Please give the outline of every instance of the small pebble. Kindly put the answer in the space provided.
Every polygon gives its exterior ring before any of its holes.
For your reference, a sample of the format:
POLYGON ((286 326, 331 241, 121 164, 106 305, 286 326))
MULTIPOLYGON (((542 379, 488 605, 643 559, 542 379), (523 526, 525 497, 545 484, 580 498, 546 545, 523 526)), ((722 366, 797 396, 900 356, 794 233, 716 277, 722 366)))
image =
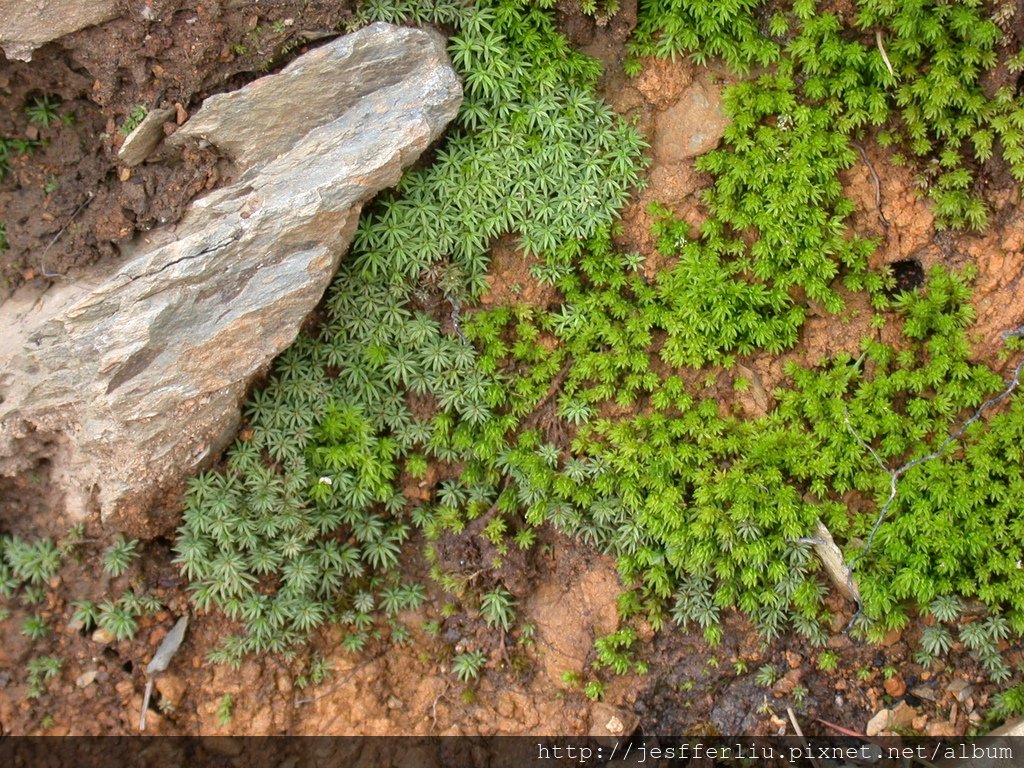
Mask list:
POLYGON ((107 630, 101 627, 94 632, 91 638, 93 642, 106 645, 114 641, 114 636, 107 630))
POLYGON ((901 676, 896 675, 884 681, 884 688, 887 694, 892 697, 895 698, 901 697, 906 691, 906 685, 901 676))

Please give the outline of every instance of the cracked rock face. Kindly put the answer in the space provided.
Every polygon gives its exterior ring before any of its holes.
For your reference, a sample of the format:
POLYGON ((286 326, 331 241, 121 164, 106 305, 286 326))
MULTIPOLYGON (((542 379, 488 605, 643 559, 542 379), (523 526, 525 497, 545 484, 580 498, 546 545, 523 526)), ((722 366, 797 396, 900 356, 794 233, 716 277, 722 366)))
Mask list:
POLYGON ((294 340, 302 322, 319 301, 353 235, 361 206, 381 189, 396 184, 402 171, 442 132, 461 104, 461 88, 439 35, 377 23, 302 56, 280 73, 263 78, 235 93, 212 97, 174 137, 176 143, 197 137, 220 147, 239 164, 238 181, 197 201, 176 227, 152 232, 131 247, 124 260, 44 291, 23 289, 0 306, 0 472, 14 475, 46 459, 70 519, 79 519, 97 508, 105 520, 115 513, 127 523, 163 488, 193 473, 227 444, 237 430, 241 401, 253 377, 294 340))
POLYGON ((84 28, 108 21, 116 17, 120 11, 121 3, 117 0, 0 0, 0 45, 7 58, 30 61, 34 50, 51 41, 84 28))

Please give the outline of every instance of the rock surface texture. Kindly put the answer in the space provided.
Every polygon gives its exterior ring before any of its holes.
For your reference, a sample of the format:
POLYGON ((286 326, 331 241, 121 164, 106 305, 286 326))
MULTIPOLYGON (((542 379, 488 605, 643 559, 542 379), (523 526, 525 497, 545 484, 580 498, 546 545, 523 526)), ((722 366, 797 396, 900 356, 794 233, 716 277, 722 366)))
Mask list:
POLYGON ((30 61, 34 50, 48 42, 81 29, 111 20, 120 13, 121 0, 0 0, 0 44, 7 58, 30 61))
POLYGON ((402 171, 442 132, 461 104, 461 88, 439 35, 377 23, 302 56, 278 74, 261 79, 235 93, 212 97, 173 138, 176 143, 197 137, 221 148, 239 163, 237 181, 197 201, 176 227, 152 232, 131 247, 123 261, 43 292, 21 290, 0 308, 0 474, 14 474, 49 460, 52 485, 63 494, 68 516, 78 519, 97 507, 104 519, 143 508, 160 488, 191 473, 230 441, 239 424, 239 404, 254 375, 295 339, 301 323, 319 301, 353 235, 361 206, 381 189, 396 184, 402 171))
POLYGON ((176 110, 172 108, 151 110, 126 138, 118 153, 119 159, 128 166, 136 166, 143 162, 159 144, 164 138, 163 124, 168 121, 173 120, 176 114, 176 110))

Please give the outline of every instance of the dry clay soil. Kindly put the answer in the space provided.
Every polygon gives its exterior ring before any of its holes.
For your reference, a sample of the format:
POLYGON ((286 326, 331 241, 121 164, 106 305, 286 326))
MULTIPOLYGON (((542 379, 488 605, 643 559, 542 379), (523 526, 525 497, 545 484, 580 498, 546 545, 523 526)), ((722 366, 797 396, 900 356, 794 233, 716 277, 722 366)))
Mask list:
MULTIPOLYGON (((562 673, 590 676, 594 638, 618 628, 615 600, 621 589, 612 560, 549 532, 515 579, 520 623, 508 636, 496 637, 471 610, 441 615, 446 596, 428 581, 422 563, 409 562, 407 575, 429 585, 427 609, 401 618, 413 629, 407 646, 378 642, 358 657, 345 653, 331 629, 318 635, 311 648, 334 665, 333 673, 320 685, 300 688, 296 683, 309 658, 249 658, 237 671, 205 662, 228 629, 220 616, 197 616, 170 670, 157 681, 146 732, 157 734, 582 734, 607 718, 608 707, 593 704, 562 673), (453 653, 483 649, 489 660, 478 683, 464 686, 447 667, 453 653), (230 721, 217 716, 223 696, 234 697, 230 721)), ((213 154, 160 155, 130 172, 116 163, 119 124, 133 105, 177 106, 181 121, 210 93, 231 89, 286 61, 285 48, 336 30, 346 10, 312 11, 303 2, 282 2, 257 12, 248 4, 151 2, 165 23, 153 24, 135 15, 79 33, 38 51, 32 64, 0 61, 0 135, 48 139, 43 149, 14 162, 13 175, 0 183, 0 221, 6 221, 11 249, 2 255, 0 299, 24 281, 74 279, 74 268, 118 256, 118 243, 179 216, 192 198, 220 181, 227 169, 213 154), (25 121, 21 106, 37 93, 59 94, 75 122, 40 133, 25 121)), ((722 644, 711 650, 697 633, 639 627, 650 674, 610 679, 603 701, 637 715, 643 733, 775 733, 790 728, 785 708, 792 706, 806 733, 830 733, 831 723, 859 732, 882 707, 896 711, 903 727, 935 735, 961 735, 977 727, 994 689, 964 650, 955 647, 944 663, 924 669, 910 660, 921 627, 893 633, 879 646, 856 646, 842 631, 854 609, 835 596, 832 648, 842 659, 838 670, 823 673, 815 665, 819 652, 793 636, 765 645, 741 617, 728 617, 722 644), (756 685, 753 674, 763 664, 773 664, 783 676, 770 689, 756 685)), ((143 557, 118 580, 102 574, 96 555, 116 533, 90 522, 82 560, 69 559, 42 606, 11 605, 0 648, 0 734, 135 734, 148 662, 176 617, 189 609, 184 581, 169 561, 175 499, 170 498, 164 531, 144 543, 143 557), (70 622, 72 600, 97 599, 132 586, 162 597, 167 609, 144 620, 134 641, 100 643, 70 622), (57 653, 66 663, 39 699, 27 700, 24 667, 31 657, 57 653), (31 642, 17 631, 25 617, 39 611, 55 629, 47 639, 31 642)), ((850 223, 856 232, 880 239, 875 265, 915 261, 922 267, 976 265, 976 355, 997 367, 1001 332, 1024 324, 1024 292, 1020 291, 1024 234, 1019 192, 994 168, 987 196, 996 226, 983 236, 938 233, 927 205, 915 191, 913 172, 890 165, 886 155, 868 144, 864 158, 842 175, 847 193, 859 206, 850 223)), ((704 212, 699 194, 711 180, 693 169, 693 156, 714 146, 721 129, 719 97, 727 72, 651 60, 635 81, 621 76, 622 47, 630 26, 629 2, 620 19, 603 28, 571 11, 561 13, 562 26, 577 45, 606 63, 603 95, 622 115, 636 119, 652 145, 649 184, 624 212, 621 245, 644 254, 649 274, 668 265, 653 247, 647 203, 658 200, 699 228, 704 212)), ((813 310, 798 348, 783 358, 751 356, 709 386, 704 371, 695 380, 728 411, 738 408, 753 416, 767 412, 787 358, 813 362, 839 350, 854 350, 870 329, 862 298, 851 296, 849 313, 837 317, 813 310), (733 391, 733 375, 742 375, 753 384, 743 394, 733 391)), ((33 475, 0 482, 0 531, 59 537, 63 528, 45 501, 47 467, 33 475)), ((504 240, 496 250, 486 305, 525 300, 545 305, 558 297, 529 278, 529 262, 504 240)), ((1024 661, 1020 648, 1005 648, 1011 665, 1024 661)))

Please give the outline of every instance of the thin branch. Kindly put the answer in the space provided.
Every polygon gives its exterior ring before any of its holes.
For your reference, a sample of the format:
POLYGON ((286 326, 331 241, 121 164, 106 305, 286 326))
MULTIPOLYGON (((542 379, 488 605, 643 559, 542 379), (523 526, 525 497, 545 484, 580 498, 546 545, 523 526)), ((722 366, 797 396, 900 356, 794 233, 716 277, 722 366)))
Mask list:
POLYGON ((870 741, 866 735, 843 727, 828 721, 818 718, 813 718, 819 723, 843 735, 868 741, 870 741))
MULTIPOLYGON (((788 716, 796 734, 801 740, 803 746, 810 754, 810 745, 805 736, 796 718, 795 712, 791 706, 787 706, 786 708, 788 716)), ((820 768, 820 763, 815 757, 811 756, 810 759, 815 768, 820 768)))
MULTIPOLYGON (((876 739, 866 736, 862 733, 858 733, 835 723, 831 723, 818 717, 813 719, 822 725, 846 736, 851 736, 859 739, 877 747, 881 754, 885 754, 886 748, 876 739)), ((919 763, 927 768, 939 768, 936 764, 921 757, 912 757, 907 759, 912 763, 919 763)))
POLYGON ((147 712, 155 680, 153 677, 149 677, 146 683, 140 716, 138 731, 145 731, 146 727, 147 712))
POLYGON ((876 210, 879 218, 888 233, 889 223, 883 212, 881 202, 881 198, 880 179, 873 164, 869 158, 863 146, 856 142, 851 141, 851 143, 858 151, 862 159, 869 171, 873 181, 876 210))
POLYGON ((561 391, 562 385, 570 372, 572 368, 571 361, 567 360, 556 375, 551 382, 545 395, 533 407, 531 411, 522 421, 522 429, 530 429, 537 425, 544 416, 544 410, 555 396, 561 391))
POLYGON ((940 458, 948 447, 962 436, 970 426, 982 418, 986 410, 1000 403, 1010 396, 1020 384, 1021 375, 1024 370, 1024 359, 1015 368, 1013 374, 1002 392, 982 403, 974 413, 933 452, 912 460, 897 468, 891 469, 886 466, 872 447, 865 442, 853 427, 847 414, 844 420, 849 430, 863 447, 867 449, 878 464, 890 477, 890 496, 882 508, 871 531, 864 548, 851 565, 851 570, 855 567, 858 561, 866 555, 878 529, 888 513, 889 509, 897 494, 897 484, 900 477, 910 470, 928 461, 940 458))
POLYGON ((1013 330, 1005 332, 1001 334, 1001 338, 1005 341, 1014 338, 1019 338, 1024 337, 1024 326, 1021 326, 1013 330))
POLYGON ((432 729, 436 731, 437 727, 437 705, 444 695, 446 694, 450 687, 451 683, 446 680, 444 687, 433 700, 431 707, 432 729))
MULTIPOLYGON (((815 717, 815 721, 843 735, 859 739, 878 748, 883 754, 885 750, 876 739, 869 737, 864 734, 848 729, 831 722, 815 717)), ((918 763, 929 768, 939 768, 936 764, 918 756, 909 758, 910 761, 918 763)))
MULTIPOLYGON (((1022 373, 1024 369, 1024 359, 1018 364, 1002 392, 986 400, 976 410, 956 431, 949 435, 935 451, 912 460, 894 469, 887 466, 871 445, 866 442, 851 424, 849 412, 844 409, 844 422, 847 428, 861 446, 868 452, 883 471, 890 477, 890 494, 881 508, 871 529, 864 546, 848 567, 851 574, 859 563, 869 552, 878 531, 890 512, 891 507, 897 496, 899 479, 910 470, 926 462, 940 458, 948 447, 965 434, 972 424, 980 420, 988 409, 1003 402, 1019 387, 1022 373)), ((1020 328, 1003 334, 1004 339, 1024 335, 1024 325, 1020 328)), ((860 614, 862 607, 858 600, 858 610, 851 622, 860 614)))
POLYGON ((50 273, 46 268, 44 261, 47 254, 77 217, 94 199, 94 194, 91 190, 87 195, 86 199, 74 210, 69 219, 47 244, 39 258, 42 276, 50 279, 57 278, 64 278, 65 275, 58 273, 50 273))

